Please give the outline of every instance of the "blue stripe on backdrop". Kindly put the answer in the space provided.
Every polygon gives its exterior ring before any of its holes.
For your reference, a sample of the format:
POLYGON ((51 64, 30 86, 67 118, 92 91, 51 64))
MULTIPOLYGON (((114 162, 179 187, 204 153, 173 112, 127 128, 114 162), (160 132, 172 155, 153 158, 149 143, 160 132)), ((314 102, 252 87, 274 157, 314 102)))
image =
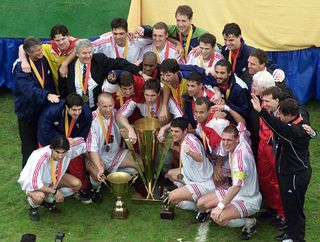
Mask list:
MULTIPOLYGON (((307 49, 294 51, 280 52, 269 52, 269 60, 276 64, 285 71, 288 81, 289 86, 291 87, 298 98, 301 104, 305 103, 312 98, 320 99, 320 48, 309 48, 307 49)), ((24 39, 17 39, 13 38, 3 39, 0 38, 0 87, 5 86, 12 90, 13 86, 12 65, 17 58, 18 48, 22 43, 24 39)))

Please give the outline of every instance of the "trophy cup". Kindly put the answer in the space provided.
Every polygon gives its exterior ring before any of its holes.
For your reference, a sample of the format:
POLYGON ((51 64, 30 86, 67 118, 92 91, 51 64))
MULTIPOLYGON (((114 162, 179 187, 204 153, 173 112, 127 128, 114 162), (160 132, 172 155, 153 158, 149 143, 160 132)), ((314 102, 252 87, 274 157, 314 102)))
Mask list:
POLYGON ((134 127, 137 135, 140 154, 143 161, 143 169, 141 168, 139 163, 136 158, 132 143, 127 140, 126 141, 128 147, 131 152, 137 167, 137 169, 145 188, 147 192, 146 198, 139 198, 138 196, 134 196, 133 199, 135 201, 155 201, 159 202, 159 199, 155 198, 154 193, 155 187, 163 166, 164 160, 167 153, 169 149, 171 140, 170 138, 166 139, 166 143, 164 147, 160 156, 160 160, 156 172, 155 171, 155 166, 154 162, 158 147, 157 134, 160 127, 160 120, 153 118, 143 118, 138 120, 134 123, 134 127))
POLYGON ((112 213, 111 218, 114 219, 127 219, 128 215, 128 210, 126 206, 122 200, 122 198, 127 191, 128 189, 128 185, 129 181, 133 178, 133 179, 130 185, 131 186, 135 181, 138 176, 136 175, 131 176, 130 174, 123 172, 113 172, 115 173, 110 173, 106 178, 110 183, 111 188, 105 183, 106 185, 110 190, 113 194, 115 196, 116 200, 114 207, 112 209, 112 213))
POLYGON ((174 219, 174 207, 170 207, 169 195, 169 191, 167 190, 165 190, 161 198, 163 200, 161 209, 160 213, 160 217, 161 219, 172 220, 174 219))

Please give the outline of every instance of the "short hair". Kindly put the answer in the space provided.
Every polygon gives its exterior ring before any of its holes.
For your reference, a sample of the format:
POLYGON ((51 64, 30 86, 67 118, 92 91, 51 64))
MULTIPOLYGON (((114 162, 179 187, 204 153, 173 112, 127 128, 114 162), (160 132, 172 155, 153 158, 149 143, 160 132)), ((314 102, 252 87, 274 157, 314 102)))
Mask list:
POLYGON ((239 37, 241 34, 241 30, 238 24, 234 23, 227 23, 224 27, 223 32, 222 30, 222 35, 226 35, 227 36, 232 35, 236 37, 239 37))
POLYGON ((216 44, 216 37, 212 34, 208 33, 204 33, 206 34, 201 35, 199 39, 199 42, 202 42, 206 44, 209 44, 214 48, 216 44))
POLYGON ((165 30, 165 33, 168 33, 168 27, 166 23, 162 22, 157 22, 157 23, 153 25, 153 29, 164 30, 165 30))
POLYGON ((68 29, 65 25, 63 25, 57 24, 59 25, 54 25, 51 29, 50 34, 50 38, 53 40, 54 39, 56 35, 61 34, 63 36, 68 36, 70 35, 68 29))
POLYGON ((223 131, 223 133, 233 134, 236 139, 239 135, 239 132, 236 126, 232 124, 228 125, 223 131))
POLYGON ((283 93, 281 89, 282 88, 280 88, 276 86, 271 86, 273 87, 269 87, 262 92, 262 96, 272 95, 273 100, 274 99, 278 99, 280 102, 283 98, 283 93))
POLYGON ((113 96, 109 93, 103 92, 99 94, 97 100, 99 103, 101 99, 104 98, 111 98, 114 102, 113 96))
POLYGON ((68 94, 65 100, 65 105, 69 108, 71 108, 73 106, 83 106, 84 102, 83 103, 83 98, 78 94, 74 92, 69 94, 68 94))
POLYGON ((70 145, 68 140, 65 136, 59 135, 61 136, 56 136, 51 140, 50 144, 50 148, 54 150, 58 149, 62 149, 66 151, 68 151, 70 149, 70 145))
POLYGON ((164 60, 163 60, 161 64, 160 65, 160 72, 166 73, 167 72, 171 73, 175 73, 179 71, 179 65, 176 59, 169 58, 164 60))
POLYGON ((171 127, 176 127, 182 129, 184 131, 186 128, 187 130, 189 125, 188 122, 185 118, 181 117, 176 117, 178 118, 174 118, 171 122, 171 126, 170 124, 171 127))
POLYGON ((130 87, 128 86, 134 85, 134 79, 133 74, 127 71, 123 71, 119 76, 119 80, 118 82, 120 87, 124 86, 126 87, 130 87))
POLYGON ((144 84, 144 88, 143 86, 144 91, 147 90, 152 90, 156 92, 157 93, 159 93, 161 89, 160 81, 156 79, 151 79, 147 80, 144 84))
POLYGON ((207 98, 209 97, 204 96, 206 97, 202 96, 204 97, 200 97, 196 99, 195 104, 196 105, 201 105, 205 104, 207 108, 208 111, 213 105, 213 103, 207 98))
POLYGON ((232 67, 231 63, 227 60, 226 59, 222 59, 218 61, 215 65, 215 67, 218 66, 222 66, 227 67, 227 71, 228 73, 232 72, 232 67))
POLYGON ((300 108, 296 100, 292 98, 287 98, 279 103, 279 112, 280 112, 285 116, 291 115, 292 116, 297 116, 299 114, 300 110, 300 108))
POLYGON ((249 56, 256 57, 258 59, 259 63, 259 64, 263 64, 267 65, 268 63, 268 57, 267 52, 261 49, 258 48, 253 50, 252 51, 249 56))
POLYGON ((260 71, 253 75, 253 79, 255 82, 257 86, 267 88, 273 86, 275 86, 275 81, 272 75, 268 71, 264 70, 265 71, 260 71))
POLYGON ((203 77, 199 72, 195 71, 193 71, 186 79, 189 81, 193 81, 197 83, 199 85, 203 83, 203 77))
POLYGON ((92 48, 92 42, 88 39, 82 39, 78 41, 75 45, 75 51, 76 53, 80 53, 81 50, 85 48, 90 48, 88 47, 92 48))
POLYGON ((153 61, 157 62, 157 56, 153 51, 150 51, 146 52, 143 56, 143 60, 148 59, 155 60, 153 61))
POLYGON ((23 48, 26 53, 32 53, 34 51, 34 47, 37 45, 42 45, 41 40, 33 36, 30 36, 25 39, 23 44, 23 48))
POLYGON ((192 19, 193 15, 193 11, 191 7, 187 5, 180 5, 176 10, 175 14, 175 18, 178 14, 180 15, 184 15, 186 16, 190 19, 192 19))
POLYGON ((123 29, 127 32, 128 30, 128 24, 126 19, 119 17, 118 18, 114 18, 111 22, 111 30, 114 29, 122 28, 123 29))

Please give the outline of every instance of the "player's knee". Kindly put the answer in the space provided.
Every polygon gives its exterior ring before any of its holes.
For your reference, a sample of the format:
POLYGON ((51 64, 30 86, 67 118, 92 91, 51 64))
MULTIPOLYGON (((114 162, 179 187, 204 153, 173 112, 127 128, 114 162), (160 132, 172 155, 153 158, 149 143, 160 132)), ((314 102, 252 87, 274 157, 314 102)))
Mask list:
POLYGON ((173 204, 177 204, 178 203, 178 199, 175 193, 176 192, 170 192, 169 195, 169 199, 173 204))
POLYGON ((197 202, 197 207, 200 209, 204 209, 205 207, 204 208, 205 202, 205 200, 204 199, 200 197, 197 202))
POLYGON ((76 177, 73 181, 72 187, 73 185, 72 189, 76 191, 80 190, 82 186, 82 182, 78 179, 76 177))
POLYGON ((45 194, 41 192, 37 192, 39 193, 33 195, 32 198, 33 203, 38 205, 42 204, 43 201, 45 197, 45 194))

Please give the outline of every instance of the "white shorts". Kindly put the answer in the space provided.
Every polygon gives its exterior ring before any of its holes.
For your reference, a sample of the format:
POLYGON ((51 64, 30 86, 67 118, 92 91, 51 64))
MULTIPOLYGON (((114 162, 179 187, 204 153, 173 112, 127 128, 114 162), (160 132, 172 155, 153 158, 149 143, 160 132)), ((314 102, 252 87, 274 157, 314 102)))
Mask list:
MULTIPOLYGON (((235 208, 239 211, 241 218, 244 218, 252 215, 258 212, 260 208, 260 203, 255 203, 255 200, 257 199, 248 199, 244 200, 236 196, 235 196, 231 203, 235 208)), ((221 187, 220 187, 215 190, 215 193, 219 200, 220 201, 222 201, 226 196, 228 191, 225 186, 221 187)))
POLYGON ((124 159, 129 150, 127 149, 120 148, 114 155, 110 154, 110 156, 105 156, 101 157, 105 165, 105 170, 109 173, 117 171, 120 165, 124 159))

